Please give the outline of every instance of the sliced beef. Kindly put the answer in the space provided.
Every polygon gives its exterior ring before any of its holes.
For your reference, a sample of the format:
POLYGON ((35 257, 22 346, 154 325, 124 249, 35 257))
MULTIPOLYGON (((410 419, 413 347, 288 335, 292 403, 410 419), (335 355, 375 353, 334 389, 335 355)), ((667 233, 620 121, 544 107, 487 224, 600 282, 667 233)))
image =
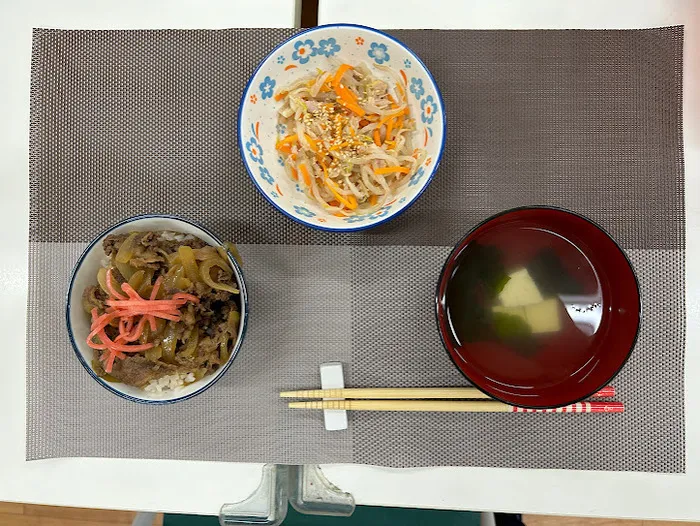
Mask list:
POLYGON ((213 338, 209 337, 200 339, 197 349, 197 354, 196 361, 201 365, 206 366, 211 370, 212 366, 219 365, 221 361, 219 355, 219 341, 218 337, 213 338))
POLYGON ((183 322, 188 329, 194 327, 197 321, 195 314, 195 310, 193 304, 189 303, 184 311, 181 318, 182 324, 183 322))
POLYGON ((164 257, 149 251, 138 253, 130 259, 129 264, 133 267, 141 269, 146 269, 148 268, 156 270, 160 269, 165 261, 164 257))
MULTIPOLYGON (((163 357, 155 362, 147 359, 141 354, 130 354, 123 360, 116 359, 110 374, 115 379, 137 387, 145 387, 151 380, 177 372, 193 372, 198 379, 216 370, 221 366, 220 343, 225 340, 229 346, 236 337, 229 334, 228 317, 232 309, 238 310, 239 295, 215 289, 197 279, 183 291, 199 297, 199 303, 189 303, 181 309, 180 321, 170 323, 167 328, 149 337, 152 343, 159 346, 165 336, 172 334, 177 344, 174 357, 163 357), (198 331, 198 343, 195 354, 185 357, 180 354, 194 328, 198 331)), ((203 241, 191 235, 185 236, 171 232, 156 231, 152 232, 140 232, 134 240, 134 253, 129 262, 133 269, 146 269, 152 284, 159 276, 163 276, 169 271, 169 257, 184 245, 200 250, 196 255, 199 262, 211 256, 219 257, 217 249, 209 246, 203 241)), ((101 313, 105 311, 106 296, 99 287, 89 287, 84 293, 83 301, 86 310, 96 307, 101 313)), ((129 234, 108 235, 102 243, 106 255, 114 259, 129 234)), ((214 281, 235 286, 232 271, 214 266, 211 271, 211 277, 214 281)), ((114 326, 106 326, 107 335, 114 340, 118 335, 118 325, 115 319, 114 326)), ((115 266, 111 269, 116 283, 124 283, 124 278, 115 266)), ((164 284, 165 297, 180 291, 170 284, 164 284)))
POLYGON ((178 371, 177 366, 160 362, 156 364, 139 355, 128 356, 123 360, 115 360, 114 366, 110 375, 124 383, 138 387, 144 387, 150 380, 158 378, 168 374, 172 374, 178 371))
POLYGON ((105 308, 105 304, 104 301, 107 300, 107 295, 97 286, 90 286, 85 289, 82 298, 83 308, 88 313, 92 312, 93 308, 97 308, 100 313, 104 312, 105 308))
POLYGON ((127 234, 109 234, 103 241, 103 249, 106 255, 111 257, 117 253, 121 245, 127 237, 127 234))
POLYGON ((208 245, 200 239, 191 235, 187 235, 184 237, 180 234, 175 235, 169 232, 158 231, 156 232, 147 232, 140 240, 140 244, 145 247, 154 250, 159 249, 169 253, 176 252, 180 246, 189 246, 194 249, 202 248, 208 245))
MULTIPOLYGON (((146 232, 140 233, 136 243, 136 255, 146 260, 151 259, 151 263, 155 261, 165 261, 159 254, 163 252, 170 253, 177 251, 180 246, 189 246, 195 249, 202 248, 208 246, 204 241, 192 235, 188 235, 183 238, 181 234, 175 234, 171 232, 160 231, 146 232), (161 259, 153 259, 158 256, 161 259), (177 238, 182 238, 178 242, 177 238)), ((103 248, 107 256, 115 255, 129 234, 112 234, 103 239, 103 248)))

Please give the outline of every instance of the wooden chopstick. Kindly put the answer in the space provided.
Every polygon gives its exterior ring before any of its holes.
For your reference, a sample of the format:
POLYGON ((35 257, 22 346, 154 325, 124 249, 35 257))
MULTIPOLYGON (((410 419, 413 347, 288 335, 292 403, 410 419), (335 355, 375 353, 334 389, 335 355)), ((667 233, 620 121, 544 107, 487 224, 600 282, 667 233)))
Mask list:
POLYGON ((535 413, 618 413, 624 411, 624 404, 620 402, 582 402, 555 409, 525 409, 494 401, 451 401, 429 400, 327 400, 317 401, 290 402, 288 407, 296 409, 325 409, 379 411, 420 411, 443 412, 498 412, 535 413))
MULTIPOLYGON (((364 399, 384 400, 393 399, 465 399, 492 400, 488 395, 473 387, 457 387, 453 388, 355 388, 316 390, 303 390, 280 392, 280 398, 309 398, 364 399)), ((609 397, 616 395, 613 386, 608 386, 591 396, 598 398, 609 397)))

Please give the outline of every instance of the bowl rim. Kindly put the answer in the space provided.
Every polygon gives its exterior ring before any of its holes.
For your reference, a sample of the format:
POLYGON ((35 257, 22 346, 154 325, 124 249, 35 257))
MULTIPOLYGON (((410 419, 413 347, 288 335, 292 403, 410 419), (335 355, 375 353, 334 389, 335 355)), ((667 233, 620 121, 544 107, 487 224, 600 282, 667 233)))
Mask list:
POLYGON ((457 370, 469 381, 471 385, 490 397, 508 405, 529 409, 554 409, 582 402, 603 388, 616 377, 628 362, 636 346, 641 328, 643 317, 642 297, 638 278, 635 270, 627 254, 609 232, 595 221, 579 213, 561 207, 549 205, 528 205, 507 209, 490 216, 480 222, 472 228, 456 243, 445 260, 438 277, 435 295, 435 318, 438 331, 443 347, 457 370), (586 395, 560 405, 534 405, 528 404, 516 405, 493 393, 479 385, 460 367, 450 351, 450 344, 440 325, 440 292, 445 274, 449 265, 463 247, 466 240, 481 227, 494 220, 504 215, 525 210, 551 210, 571 215, 580 218, 599 230, 609 239, 625 259, 634 281, 639 308, 637 312, 638 318, 634 336, 625 357, 621 362, 618 368, 599 386, 586 395))
POLYGON ((238 280, 241 302, 245 311, 241 319, 241 330, 229 359, 210 382, 193 392, 181 397, 164 400, 143 398, 124 393, 118 390, 98 376, 83 357, 76 342, 70 318, 71 308, 70 299, 76 277, 86 257, 100 240, 118 227, 131 223, 137 220, 157 218, 178 220, 187 223, 204 232, 222 246, 224 246, 220 238, 204 226, 194 221, 174 215, 164 214, 143 214, 127 218, 109 227, 96 236, 83 251, 73 268, 66 296, 66 307, 65 311, 66 321, 70 342, 77 357, 82 366, 97 383, 112 393, 129 401, 145 404, 156 405, 167 405, 190 399, 212 387, 227 371, 238 354, 247 331, 247 322, 249 313, 248 296, 242 269, 231 253, 227 250, 228 257, 234 268, 234 272, 238 280))
POLYGON ((287 218, 316 230, 341 233, 362 231, 379 226, 401 215, 413 205, 425 191, 433 180, 443 156, 447 132, 447 118, 442 94, 438 84, 430 70, 412 49, 396 38, 383 31, 365 25, 346 23, 337 23, 316 26, 294 34, 279 44, 262 59, 249 78, 243 91, 238 112, 238 140, 241 157, 244 165, 252 182, 262 196, 287 218), (256 180, 245 155, 242 130, 243 126, 242 119, 243 108, 248 96, 249 90, 254 78, 262 67, 284 46, 292 41, 305 35, 320 30, 329 28, 356 28, 377 34, 392 41, 403 49, 417 61, 426 72, 435 89, 441 111, 442 121, 442 136, 437 156, 432 165, 432 170, 419 191, 403 208, 374 223, 369 224, 336 228, 313 223, 304 219, 296 217, 288 212, 266 194, 256 180))

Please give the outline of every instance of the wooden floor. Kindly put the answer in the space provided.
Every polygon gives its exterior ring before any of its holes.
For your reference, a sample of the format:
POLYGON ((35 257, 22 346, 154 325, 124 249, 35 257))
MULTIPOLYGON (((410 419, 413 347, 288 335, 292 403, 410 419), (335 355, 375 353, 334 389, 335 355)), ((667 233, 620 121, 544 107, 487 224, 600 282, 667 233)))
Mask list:
MULTIPOLYGON (((117 525, 122 526, 131 524, 136 514, 135 512, 71 508, 0 502, 0 526, 102 526, 117 525)), ((159 514, 153 524, 155 526, 162 526, 163 516, 159 514)))
MULTIPOLYGON (((122 526, 131 524, 136 514, 135 512, 69 508, 0 502, 0 526, 110 526, 122 526)), ((523 520, 526 526, 663 526, 700 525, 698 522, 688 523, 658 521, 599 519, 529 515, 524 515, 523 520)), ((162 526, 163 520, 163 515, 159 513, 152 526, 162 526)))

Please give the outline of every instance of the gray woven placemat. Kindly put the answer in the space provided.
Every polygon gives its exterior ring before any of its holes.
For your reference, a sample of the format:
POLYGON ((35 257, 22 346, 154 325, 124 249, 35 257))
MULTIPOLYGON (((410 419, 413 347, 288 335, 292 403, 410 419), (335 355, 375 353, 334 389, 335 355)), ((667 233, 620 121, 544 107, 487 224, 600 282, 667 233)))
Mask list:
POLYGON ((683 372, 685 337, 684 252, 684 190, 681 124, 682 27, 639 31, 392 31, 424 59, 442 89, 449 121, 444 161, 428 191, 407 213, 382 227, 349 236, 312 231, 281 216, 257 194, 240 161, 235 133, 238 102, 247 78, 266 53, 296 30, 98 31, 35 30, 33 44, 30 143, 30 253, 27 368, 27 457, 96 456, 293 463, 357 462, 400 467, 450 465, 681 472, 685 471, 683 372), (604 225, 625 247, 640 277, 644 315, 640 338, 631 359, 614 383, 628 409, 624 415, 391 414, 352 413, 348 432, 325 433, 319 412, 291 412, 276 398, 279 390, 318 386, 318 364, 338 360, 345 362, 348 386, 465 385, 440 344, 433 317, 434 284, 449 249, 474 224, 498 210, 526 204, 558 205, 581 212, 604 225), (84 245, 102 229, 132 214, 176 213, 200 221, 240 245, 251 296, 250 330, 236 363, 214 388, 191 400, 163 408, 123 402, 97 385, 82 369, 73 355, 64 327, 63 302, 71 268, 84 245))

